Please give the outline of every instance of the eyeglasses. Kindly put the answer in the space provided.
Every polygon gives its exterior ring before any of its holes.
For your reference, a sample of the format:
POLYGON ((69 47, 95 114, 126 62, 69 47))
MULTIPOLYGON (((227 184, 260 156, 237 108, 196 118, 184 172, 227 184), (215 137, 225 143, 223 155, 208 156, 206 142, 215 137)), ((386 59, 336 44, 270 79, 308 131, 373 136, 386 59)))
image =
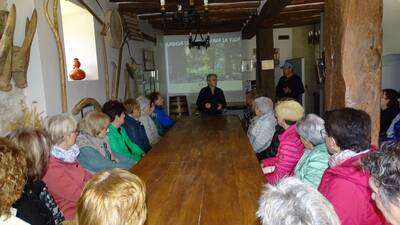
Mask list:
POLYGON ((321 137, 326 137, 327 135, 325 128, 324 128, 320 130, 320 133, 321 137))

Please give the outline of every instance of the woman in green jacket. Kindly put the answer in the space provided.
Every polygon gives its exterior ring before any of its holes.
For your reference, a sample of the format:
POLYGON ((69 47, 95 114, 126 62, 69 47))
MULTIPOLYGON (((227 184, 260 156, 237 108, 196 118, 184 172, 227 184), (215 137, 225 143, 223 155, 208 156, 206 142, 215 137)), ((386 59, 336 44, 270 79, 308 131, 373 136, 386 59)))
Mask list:
POLYGON ((299 134, 300 138, 306 149, 302 157, 299 161, 295 169, 295 176, 304 182, 308 183, 315 188, 318 188, 322 178, 323 172, 328 168, 329 154, 325 142, 325 135, 324 120, 316 115, 314 114, 309 114, 297 123, 297 133, 299 134))
POLYGON ((111 149, 115 153, 136 161, 139 161, 145 153, 140 147, 131 141, 125 130, 123 126, 120 126, 124 123, 125 115, 125 108, 121 102, 112 100, 105 103, 103 107, 103 112, 110 117, 111 122, 108 128, 108 134, 107 134, 111 149))

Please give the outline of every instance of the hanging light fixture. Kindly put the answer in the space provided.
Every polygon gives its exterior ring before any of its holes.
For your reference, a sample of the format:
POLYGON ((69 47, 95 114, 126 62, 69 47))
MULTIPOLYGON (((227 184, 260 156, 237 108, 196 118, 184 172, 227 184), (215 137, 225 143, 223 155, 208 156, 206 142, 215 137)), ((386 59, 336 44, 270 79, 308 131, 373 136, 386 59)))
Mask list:
POLYGON ((202 47, 206 48, 210 47, 210 35, 208 32, 207 37, 204 38, 202 34, 195 33, 197 34, 194 35, 194 39, 192 33, 190 33, 189 36, 189 49, 193 48, 194 47, 198 49, 200 49, 202 47), (200 40, 197 40, 198 36, 200 37, 200 40))
POLYGON ((165 11, 165 0, 160 0, 161 11, 164 15, 165 11))
POLYGON ((176 11, 172 16, 172 18, 167 18, 166 11, 165 0, 160 0, 161 12, 163 16, 163 24, 165 31, 167 28, 167 20, 168 20, 181 25, 184 29, 193 31, 195 29, 195 34, 190 33, 189 38, 189 49, 194 47, 198 49, 202 47, 206 48, 210 47, 210 36, 208 33, 206 37, 203 37, 206 35, 201 34, 200 29, 201 22, 207 21, 208 15, 209 5, 208 0, 203 0, 204 10, 204 14, 199 13, 195 6, 195 0, 178 0, 176 11))
POLYGON ((204 9, 207 13, 208 9, 208 0, 204 0, 203 3, 204 5, 204 9))

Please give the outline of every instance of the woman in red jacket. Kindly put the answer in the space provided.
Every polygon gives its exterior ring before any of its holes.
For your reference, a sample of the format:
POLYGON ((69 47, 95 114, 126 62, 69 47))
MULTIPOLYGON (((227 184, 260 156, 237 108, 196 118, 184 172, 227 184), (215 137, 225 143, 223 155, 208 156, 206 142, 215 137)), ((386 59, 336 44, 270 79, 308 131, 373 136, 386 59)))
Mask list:
POLYGON ((379 212, 371 198, 371 190, 368 185, 368 174, 360 166, 360 160, 374 150, 371 147, 371 120, 368 114, 363 111, 350 108, 346 108, 328 112, 325 122, 325 128, 327 133, 326 142, 329 152, 331 155, 329 162, 329 168, 325 171, 318 189, 332 204, 340 220, 342 225, 376 225, 385 224, 385 220, 379 212))
POLYGON ((265 159, 263 162, 263 171, 265 175, 266 179, 269 184, 276 184, 279 180, 285 176, 289 176, 293 175, 295 167, 302 156, 304 152, 304 147, 296 130, 296 122, 302 118, 304 114, 304 109, 297 101, 291 100, 279 102, 275 109, 275 113, 277 118, 278 124, 286 130, 278 136, 280 142, 276 156, 272 158, 265 159))
POLYGON ((76 205, 85 184, 91 177, 90 173, 80 166, 77 157, 79 154, 79 147, 75 144, 77 136, 77 123, 71 115, 65 114, 61 114, 51 117, 49 120, 46 129, 50 136, 53 145, 50 151, 50 156, 47 171, 43 179, 47 186, 50 193, 54 198, 64 215, 66 220, 73 220, 76 213, 76 205))

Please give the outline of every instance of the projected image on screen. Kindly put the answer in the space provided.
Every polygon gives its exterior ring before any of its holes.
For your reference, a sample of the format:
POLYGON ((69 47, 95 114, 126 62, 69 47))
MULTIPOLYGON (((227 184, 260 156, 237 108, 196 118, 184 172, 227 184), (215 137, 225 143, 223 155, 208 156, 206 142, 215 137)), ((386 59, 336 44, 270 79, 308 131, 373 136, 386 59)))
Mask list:
POLYGON ((166 38, 166 47, 168 62, 168 76, 169 78, 168 93, 197 93, 202 87, 206 86, 206 75, 210 73, 214 73, 218 75, 218 86, 225 91, 242 91, 243 87, 241 68, 241 41, 240 34, 234 34, 212 35, 210 43, 211 45, 207 50, 203 48, 199 50, 196 48, 188 49, 187 36, 170 36, 166 38))

